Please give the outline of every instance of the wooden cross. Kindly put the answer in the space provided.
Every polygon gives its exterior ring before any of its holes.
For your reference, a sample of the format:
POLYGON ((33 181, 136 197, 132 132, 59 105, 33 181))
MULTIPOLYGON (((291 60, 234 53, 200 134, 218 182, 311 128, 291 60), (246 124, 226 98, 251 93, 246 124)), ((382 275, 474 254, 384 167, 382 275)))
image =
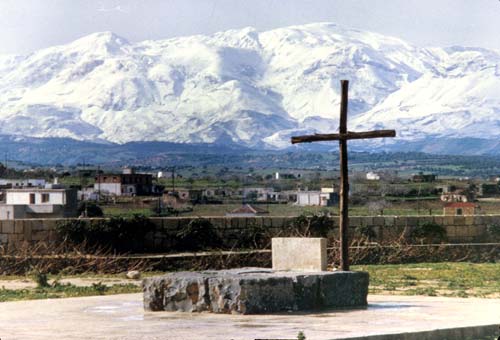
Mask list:
POLYGON ((340 232, 340 254, 341 270, 345 271, 349 271, 348 234, 348 228, 349 224, 348 217, 348 194, 349 190, 348 175, 348 165, 347 140, 354 139, 380 138, 387 137, 396 137, 396 130, 381 130, 361 132, 353 132, 347 131, 348 86, 348 80, 341 80, 341 98, 340 113, 339 134, 319 134, 291 137, 292 144, 301 143, 306 143, 322 141, 329 141, 338 140, 340 149, 340 214, 339 218, 340 232))

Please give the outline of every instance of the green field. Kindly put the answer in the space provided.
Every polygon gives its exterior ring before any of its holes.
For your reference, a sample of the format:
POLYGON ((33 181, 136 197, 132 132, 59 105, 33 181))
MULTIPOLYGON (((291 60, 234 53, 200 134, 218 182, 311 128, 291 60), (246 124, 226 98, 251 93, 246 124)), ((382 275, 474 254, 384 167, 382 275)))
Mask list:
POLYGON ((370 294, 377 294, 422 295, 433 296, 462 297, 500 298, 500 263, 422 263, 418 264, 390 265, 373 265, 353 266, 353 270, 367 271, 370 275, 370 294))

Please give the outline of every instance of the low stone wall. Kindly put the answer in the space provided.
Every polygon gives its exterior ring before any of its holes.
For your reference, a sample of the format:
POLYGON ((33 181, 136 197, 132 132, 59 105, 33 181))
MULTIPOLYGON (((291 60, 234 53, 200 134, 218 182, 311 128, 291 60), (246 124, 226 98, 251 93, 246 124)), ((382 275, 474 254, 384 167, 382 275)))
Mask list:
MULTIPOLYGON (((488 242, 487 225, 500 225, 500 215, 472 215, 470 216, 366 216, 360 217, 356 216, 350 217, 350 230, 353 235, 357 227, 370 226, 376 235, 374 241, 382 241, 406 233, 410 233, 412 229, 425 223, 437 223, 446 229, 449 242, 459 243, 476 242, 488 242)), ((245 218, 223 217, 207 217, 219 233, 226 244, 230 246, 240 239, 242 234, 251 234, 253 230, 265 230, 267 236, 279 236, 284 234, 294 219, 293 217, 251 217, 245 218)), ((21 220, 0 220, 0 244, 55 240, 57 236, 55 230, 56 224, 64 219, 25 219, 21 220)), ((192 220, 198 217, 170 217, 168 218, 150 218, 156 227, 154 232, 147 235, 147 242, 149 250, 168 250, 172 245, 172 240, 175 234, 192 220)), ((338 235, 338 218, 333 217, 331 235, 338 235)), ((86 219, 90 221, 97 221, 100 219, 86 219)))

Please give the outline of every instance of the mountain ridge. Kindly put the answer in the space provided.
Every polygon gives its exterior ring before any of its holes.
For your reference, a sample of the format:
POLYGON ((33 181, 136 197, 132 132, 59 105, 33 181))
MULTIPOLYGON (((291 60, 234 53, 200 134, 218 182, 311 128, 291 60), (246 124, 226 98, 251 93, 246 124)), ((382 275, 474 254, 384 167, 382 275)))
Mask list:
POLYGON ((283 149, 289 147, 289 136, 299 134, 334 132, 337 128, 340 79, 350 79, 349 130, 381 128, 397 129, 399 138, 368 143, 360 148, 398 150, 398 146, 414 142, 426 150, 432 149, 427 140, 443 150, 450 139, 460 138, 495 140, 498 136, 500 99, 496 93, 500 85, 499 51, 458 46, 443 48, 419 48, 400 39, 369 32, 347 28, 331 23, 317 23, 276 29, 262 32, 249 28, 203 35, 137 42, 132 42, 111 32, 97 32, 69 43, 44 49, 22 56, 0 56, 0 134, 44 138, 57 137, 96 142, 126 143, 136 141, 157 141, 181 143, 232 143, 251 148, 283 149))

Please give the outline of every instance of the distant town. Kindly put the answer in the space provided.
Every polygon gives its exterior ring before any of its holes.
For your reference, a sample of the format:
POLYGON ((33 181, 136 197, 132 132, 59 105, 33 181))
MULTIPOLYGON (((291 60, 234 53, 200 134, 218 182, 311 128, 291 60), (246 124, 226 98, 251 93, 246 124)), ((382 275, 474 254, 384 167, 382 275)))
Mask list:
MULTIPOLYGON (((338 215, 339 181, 338 172, 306 169, 300 170, 277 171, 221 167, 216 170, 207 171, 207 167, 171 167, 145 171, 129 167, 107 169, 96 166, 77 166, 72 169, 44 168, 17 170, 8 168, 2 165, 0 183, 0 220, 20 219, 130 216, 136 214, 152 217, 183 216, 229 216, 238 217, 261 216, 297 216, 303 214, 338 215)), ((349 193, 351 215, 463 215, 500 213, 500 176, 492 176, 486 179, 464 177, 442 176, 429 172, 399 174, 397 170, 363 171, 356 170, 350 176, 351 185, 349 193)))

